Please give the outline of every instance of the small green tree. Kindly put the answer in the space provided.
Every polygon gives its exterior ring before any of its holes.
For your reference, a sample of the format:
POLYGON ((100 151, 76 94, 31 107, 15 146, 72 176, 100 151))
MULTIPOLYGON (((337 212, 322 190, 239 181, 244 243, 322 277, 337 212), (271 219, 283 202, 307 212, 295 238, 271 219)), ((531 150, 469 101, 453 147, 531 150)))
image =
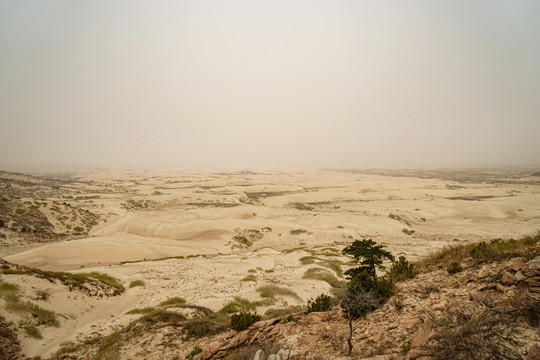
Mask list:
POLYGON ((414 273, 414 264, 410 263, 404 256, 400 256, 398 260, 392 264, 389 274, 391 278, 395 281, 401 281, 414 278, 415 274, 414 273))
POLYGON ((246 329, 253 324, 261 320, 261 316, 256 313, 246 312, 243 311, 238 314, 233 314, 231 317, 231 328, 237 331, 241 331, 246 329))
POLYGON ((308 303, 308 307, 306 313, 307 314, 313 312, 320 312, 329 311, 332 307, 334 304, 333 298, 329 296, 324 294, 320 294, 315 300, 309 300, 308 303))
POLYGON ((382 264, 384 259, 388 259, 394 262, 394 256, 389 252, 383 249, 383 245, 378 245, 371 239, 364 239, 362 240, 356 240, 350 245, 344 248, 342 252, 343 254, 353 256, 355 262, 360 264, 361 266, 347 270, 344 274, 347 275, 349 280, 360 274, 366 270, 371 277, 376 278, 376 267, 383 268, 382 264))

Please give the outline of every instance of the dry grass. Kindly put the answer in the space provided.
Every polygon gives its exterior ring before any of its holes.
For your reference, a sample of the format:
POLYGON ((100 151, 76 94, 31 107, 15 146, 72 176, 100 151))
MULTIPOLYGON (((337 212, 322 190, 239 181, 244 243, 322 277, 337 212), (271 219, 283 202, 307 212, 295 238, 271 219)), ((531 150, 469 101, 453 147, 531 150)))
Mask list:
POLYGON ((465 244, 453 245, 446 247, 422 260, 415 265, 420 272, 427 272, 435 270, 440 266, 446 268, 455 262, 460 263, 470 258, 476 264, 496 261, 500 261, 516 257, 523 257, 528 260, 532 259, 540 254, 540 231, 535 234, 529 235, 517 240, 512 239, 504 240, 493 240, 489 242, 483 242, 475 244, 465 244))
POLYGON ((429 348, 434 359, 439 360, 447 359, 464 360, 489 359, 522 359, 523 357, 516 349, 522 349, 524 344, 519 339, 520 328, 512 319, 504 315, 488 310, 475 314, 469 317, 453 309, 449 309, 443 317, 434 321, 439 329, 434 338, 434 343, 429 348))
POLYGON ((299 301, 303 300, 293 291, 289 289, 281 287, 274 285, 266 285, 258 288, 257 289, 257 290, 262 298, 275 298, 278 296, 287 296, 292 297, 299 301))

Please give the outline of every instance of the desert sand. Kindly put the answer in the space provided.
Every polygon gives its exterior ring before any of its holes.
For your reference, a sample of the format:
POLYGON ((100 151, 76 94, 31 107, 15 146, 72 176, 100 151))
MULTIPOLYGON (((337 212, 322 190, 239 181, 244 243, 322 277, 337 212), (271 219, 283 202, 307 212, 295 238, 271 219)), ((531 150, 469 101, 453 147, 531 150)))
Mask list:
MULTIPOLYGON (((540 230, 540 183, 528 170, 438 170, 380 170, 229 171, 173 170, 151 171, 100 171, 72 174, 62 191, 41 194, 28 200, 48 201, 51 205, 43 210, 58 231, 63 227, 57 215, 75 208, 98 215, 100 220, 83 236, 65 228, 68 240, 34 247, 29 250, 15 253, 4 247, 5 260, 25 266, 54 271, 85 272, 98 271, 118 278, 128 290, 121 296, 100 298, 66 290, 62 285, 24 275, 2 275, 3 280, 18 284, 24 297, 32 299, 37 289, 50 289, 49 300, 38 300, 39 305, 62 315, 60 328, 42 328, 43 340, 21 337, 23 349, 29 356, 51 356, 65 341, 78 341, 95 334, 105 335, 117 326, 128 324, 135 316, 124 314, 131 309, 149 307, 175 296, 216 311, 236 296, 252 300, 261 300, 257 288, 262 285, 275 284, 293 290, 299 297, 282 296, 276 304, 258 309, 263 314, 267 309, 296 305, 305 305, 308 300, 331 289, 328 282, 302 278, 307 269, 322 264, 301 262, 302 257, 317 255, 320 259, 340 259, 345 263, 350 260, 340 255, 341 249, 355 239, 370 238, 383 245, 394 254, 416 260, 447 245, 526 235, 540 230), (129 282, 142 279, 146 286, 128 288, 129 282), (55 203, 60 210, 50 211, 55 203)), ((9 320, 20 321, 18 315, 1 309, 1 313, 9 320)))

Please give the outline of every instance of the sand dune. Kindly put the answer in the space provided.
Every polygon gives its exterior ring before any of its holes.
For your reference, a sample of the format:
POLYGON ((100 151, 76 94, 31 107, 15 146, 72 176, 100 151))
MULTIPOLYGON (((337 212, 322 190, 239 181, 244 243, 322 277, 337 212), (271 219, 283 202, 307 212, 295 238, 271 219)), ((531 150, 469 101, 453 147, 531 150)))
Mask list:
MULTIPOLYGON (((398 171, 386 174, 326 171, 244 173, 163 171, 138 173, 112 172, 97 172, 81 175, 80 192, 62 193, 50 201, 68 207, 82 207, 98 215, 100 220, 87 237, 75 236, 72 240, 45 245, 4 257, 11 262, 41 269, 78 272, 100 271, 116 277, 126 286, 133 280, 143 280, 146 286, 128 289, 122 296, 101 299, 67 291, 62 285, 49 283, 28 276, 4 275, 5 280, 19 284, 24 295, 30 300, 37 288, 49 288, 52 293, 49 301, 39 304, 63 315, 60 328, 44 328, 44 340, 22 338, 23 349, 31 356, 47 356, 53 353, 63 341, 80 340, 92 334, 108 334, 113 326, 127 324, 134 316, 125 314, 129 309, 153 306, 173 296, 181 296, 191 303, 218 310, 235 296, 260 301, 257 286, 275 283, 295 291, 301 299, 281 296, 274 306, 305 305, 307 300, 329 290, 330 285, 324 281, 301 279, 306 270, 319 264, 302 264, 299 259, 312 253, 300 250, 329 247, 338 252, 354 239, 371 238, 384 245, 395 254, 404 254, 410 259, 417 259, 445 245, 529 234, 540 229, 540 184, 506 178, 504 173, 497 174, 493 182, 453 181, 449 174, 436 178, 406 176, 398 171), (180 256, 176 259, 119 264, 126 261, 148 260, 180 256), (115 191, 109 191, 113 181, 115 191), (244 280, 251 273, 252 280, 244 280), (290 253, 284 250, 298 248, 290 253)), ((17 320, 17 316, 3 310, 8 319, 17 320)), ((60 216, 56 212, 51 210, 47 206, 47 216, 60 216)), ((458 173, 455 179, 462 179, 466 174, 458 173)), ((323 263, 326 255, 317 255, 321 259, 323 263)))

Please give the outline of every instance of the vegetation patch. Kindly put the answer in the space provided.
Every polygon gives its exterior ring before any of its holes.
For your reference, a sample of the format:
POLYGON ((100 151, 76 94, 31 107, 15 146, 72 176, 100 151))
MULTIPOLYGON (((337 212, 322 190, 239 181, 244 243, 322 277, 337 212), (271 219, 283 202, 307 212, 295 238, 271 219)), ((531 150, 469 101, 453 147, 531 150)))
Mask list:
POLYGON ((290 234, 293 235, 297 235, 305 233, 307 233, 307 230, 303 229, 293 229, 295 230, 290 230, 290 234))
POLYGON ((410 222, 402 217, 401 216, 390 213, 388 216, 390 218, 400 222, 408 226, 408 227, 412 227, 410 222))
POLYGON ((147 307, 143 308, 135 308, 125 313, 131 315, 138 314, 147 314, 151 313, 156 310, 154 307, 147 307))
POLYGON ((23 326, 23 329, 26 335, 31 338, 38 339, 43 339, 43 337, 40 330, 35 326, 31 324, 27 324, 23 326))
POLYGON ((135 280, 131 282, 130 281, 129 287, 131 288, 139 286, 143 286, 143 287, 145 286, 145 282, 142 280, 135 280))
POLYGON ((186 302, 186 300, 182 298, 178 297, 174 297, 160 303, 159 306, 165 307, 170 306, 184 305, 186 302))
POLYGON ((16 298, 10 297, 6 299, 7 301, 6 310, 17 313, 29 315, 36 323, 38 325, 43 325, 48 326, 59 327, 59 323, 56 314, 52 311, 44 309, 37 305, 30 302, 21 302, 16 298))
POLYGON ((289 207, 299 210, 304 211, 310 211, 314 210, 314 207, 300 202, 291 202, 293 203, 289 203, 289 207))
POLYGON ((292 297, 297 300, 301 302, 301 298, 293 291, 289 289, 275 285, 267 285, 257 288, 257 290, 262 298, 275 298, 278 296, 287 296, 292 297))
POLYGON ((231 317, 231 329, 238 331, 246 330, 250 326, 256 322, 261 321, 261 316, 256 313, 242 312, 238 314, 233 314, 231 317))
POLYGON ((304 279, 316 280, 323 281, 327 282, 331 287, 335 288, 340 286, 340 281, 332 273, 325 269, 319 267, 315 267, 307 270, 302 277, 304 279))
POLYGON ((256 275, 250 274, 241 279, 241 281, 245 282, 250 281, 256 282, 257 280, 257 279, 256 275))
POLYGON ((308 307, 306 311, 306 314, 313 312, 322 312, 331 310, 331 309, 336 303, 335 299, 330 296, 323 294, 322 294, 318 296, 314 300, 312 299, 308 301, 308 307))
POLYGON ((517 240, 511 239, 506 240, 496 239, 489 242, 482 242, 474 244, 459 244, 446 247, 424 259, 416 264, 418 270, 424 272, 435 270, 440 266, 444 268, 448 267, 453 262, 461 262, 468 258, 472 258, 475 264, 480 264, 488 262, 505 260, 517 257, 524 257, 527 261, 532 259, 540 254, 540 246, 536 245, 540 242, 540 231, 533 235, 525 236, 517 240))

